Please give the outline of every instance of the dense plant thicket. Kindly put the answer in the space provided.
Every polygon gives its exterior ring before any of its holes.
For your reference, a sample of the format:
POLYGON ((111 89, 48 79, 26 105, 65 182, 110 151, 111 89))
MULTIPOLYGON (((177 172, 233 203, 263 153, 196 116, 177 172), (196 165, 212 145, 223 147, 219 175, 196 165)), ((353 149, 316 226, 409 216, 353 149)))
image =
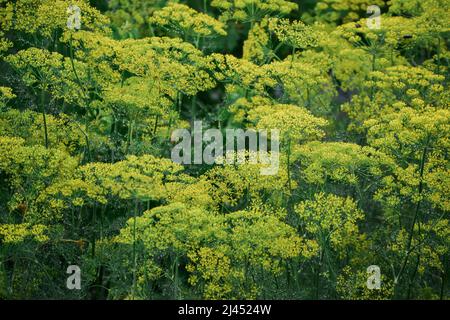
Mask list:
POLYGON ((450 267, 450 161, 449 58, 450 4, 449 0, 327 0, 317 1, 251 0, 175 1, 153 0, 0 0, 0 298, 169 299, 269 298, 274 299, 449 299, 450 267), (280 168, 277 175, 261 175, 258 164, 228 165, 180 165, 171 161, 171 134, 175 129, 192 127, 194 120, 201 120, 207 128, 280 128, 280 168), (78 265, 82 273, 82 290, 66 289, 67 266, 78 265), (367 268, 373 264, 381 267, 381 289, 367 289, 367 268), (382 10, 380 29, 368 28, 366 8, 377 4, 382 10), (66 26, 75 4, 81 12, 80 30, 66 26))

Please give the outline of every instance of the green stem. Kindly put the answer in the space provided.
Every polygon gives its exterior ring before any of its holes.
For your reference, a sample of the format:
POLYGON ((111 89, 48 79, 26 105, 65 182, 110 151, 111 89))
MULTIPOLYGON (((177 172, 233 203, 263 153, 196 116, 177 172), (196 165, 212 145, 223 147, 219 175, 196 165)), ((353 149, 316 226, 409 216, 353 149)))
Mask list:
POLYGON ((376 65, 376 53, 372 53, 372 71, 375 71, 376 65))
POLYGON ((132 139, 134 124, 134 120, 132 120, 129 125, 128 132, 128 137, 127 141, 126 152, 124 153, 128 154, 129 150, 129 146, 130 147, 132 143, 132 139))
POLYGON ((441 41, 439 36, 438 38, 437 55, 437 72, 435 73, 439 74, 440 70, 440 63, 441 47, 440 49, 441 45, 441 41))
POLYGON ((292 193, 292 188, 291 177, 290 164, 291 146, 291 141, 290 137, 288 137, 287 142, 287 171, 288 185, 290 193, 291 195, 292 193))
POLYGON ((200 37, 200 35, 197 35, 195 42, 195 46, 198 50, 199 49, 200 37))
MULTIPOLYGON (((75 76, 76 80, 77 83, 83 93, 83 100, 86 99, 85 89, 84 88, 78 76, 74 62, 74 56, 72 40, 73 42, 72 35, 71 34, 69 43, 70 47, 70 56, 71 66, 75 76)), ((82 131, 85 138, 86 142, 87 153, 89 158, 89 161, 92 161, 92 156, 90 148, 90 141, 88 133, 88 127, 87 122, 86 120, 85 127, 86 132, 82 131)))
POLYGON ((155 122, 153 132, 153 136, 155 136, 157 131, 158 125, 159 115, 156 115, 155 118, 155 122))
POLYGON ((178 284, 178 264, 179 266, 178 258, 178 254, 175 259, 174 266, 174 293, 175 299, 179 299, 178 284))
MULTIPOLYGON (((411 252, 412 252, 411 247, 414 231, 415 226, 419 215, 420 209, 421 200, 419 199, 416 206, 414 215, 412 223, 410 227, 407 243, 406 251, 406 255, 402 264, 402 266, 398 275, 396 278, 397 282, 398 283, 402 275, 406 268, 411 252)), ((420 180, 418 190, 419 197, 421 196, 423 189, 423 177, 424 167, 426 159, 428 146, 428 140, 427 143, 423 150, 421 159, 420 168, 420 180)))
POLYGON ((70 56, 71 66, 78 84, 80 88, 83 93, 84 94, 85 94, 84 87, 83 87, 76 70, 74 63, 74 56, 72 40, 72 35, 71 35, 69 43, 70 47, 70 56))
POLYGON ((191 117, 193 123, 196 119, 196 102, 197 98, 198 97, 194 96, 191 103, 191 117))
POLYGON ((93 230, 92 234, 92 250, 91 254, 92 258, 95 258, 96 240, 96 233, 95 229, 96 221, 96 212, 95 207, 93 207, 92 214, 92 222, 94 232, 93 230))
POLYGON ((136 278, 137 268, 137 264, 136 243, 136 219, 138 207, 138 201, 139 200, 135 199, 135 206, 133 212, 133 291, 132 296, 134 301, 137 290, 137 283, 136 278))
POLYGON ((294 62, 295 52, 296 48, 294 47, 292 47, 291 63, 291 66, 294 62))

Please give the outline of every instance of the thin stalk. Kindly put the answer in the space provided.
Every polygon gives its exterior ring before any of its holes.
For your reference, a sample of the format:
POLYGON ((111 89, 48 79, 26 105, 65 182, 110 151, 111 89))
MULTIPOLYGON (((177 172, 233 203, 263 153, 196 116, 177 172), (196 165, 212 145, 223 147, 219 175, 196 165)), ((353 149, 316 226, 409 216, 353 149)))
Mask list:
POLYGON ((290 193, 291 195, 292 193, 292 188, 291 177, 290 164, 291 146, 291 141, 290 137, 288 137, 287 142, 287 171, 288 185, 290 193))
POLYGON ((178 258, 178 254, 175 259, 174 266, 174 293, 175 299, 179 299, 178 284, 178 277, 179 279, 178 271, 178 267, 179 263, 178 258))
POLYGON ((134 300, 136 292, 137 292, 137 283, 136 279, 137 265, 136 243, 136 219, 138 207, 138 201, 139 200, 135 199, 135 206, 133 212, 133 291, 132 295, 134 300))
POLYGON ((96 212, 95 205, 92 210, 92 222, 94 232, 93 230, 92 234, 92 250, 91 254, 92 258, 95 258, 96 240, 95 226, 96 224, 96 212))
POLYGON ((315 278, 316 299, 319 299, 320 293, 319 295, 320 289, 320 275, 322 264, 323 255, 323 251, 321 248, 320 253, 320 257, 319 264, 316 270, 315 278))
POLYGON ((372 71, 375 71, 376 65, 376 53, 374 52, 372 52, 372 71))
MULTIPOLYGON (((69 47, 71 66, 73 71, 78 85, 83 93, 83 100, 86 99, 86 95, 84 86, 83 86, 76 70, 76 68, 74 62, 74 56, 72 39, 72 35, 70 36, 69 47)), ((85 136, 87 152, 89 157, 89 160, 92 161, 92 155, 90 149, 90 141, 88 133, 88 129, 87 120, 85 124, 86 132, 83 131, 84 136, 85 136)))
MULTIPOLYGON (((440 296, 440 300, 443 300, 444 295, 444 291, 446 280, 446 275, 445 268, 444 269, 441 273, 441 279, 440 296)), ((443 265, 445 266, 445 264, 443 265)))
POLYGON ((155 122, 153 132, 153 136, 155 136, 157 131, 158 125, 159 115, 156 115, 155 118, 155 122))
MULTIPOLYGON (((418 217, 420 210, 421 199, 419 199, 416 206, 414 215, 412 223, 410 227, 408 238, 406 251, 406 255, 402 264, 402 266, 396 278, 397 284, 402 275, 405 270, 407 264, 411 253, 412 252, 411 247, 414 230, 418 217)), ((426 159, 428 147, 428 141, 423 150, 421 159, 420 168, 420 180, 418 190, 419 197, 422 193, 423 189, 423 177, 424 167, 426 159)))
POLYGON ((128 129, 128 137, 127 141, 126 152, 124 153, 128 154, 129 148, 132 142, 132 138, 134 125, 134 120, 131 120, 128 129))
POLYGON ((296 48, 294 47, 292 47, 291 61, 291 65, 294 63, 294 59, 295 53, 296 48))
POLYGON ((437 55, 437 72, 435 73, 439 74, 440 70, 440 64, 441 48, 441 41, 439 36, 438 38, 437 55))
POLYGON ((199 49, 200 39, 200 35, 197 35, 195 42, 195 46, 198 50, 199 49))

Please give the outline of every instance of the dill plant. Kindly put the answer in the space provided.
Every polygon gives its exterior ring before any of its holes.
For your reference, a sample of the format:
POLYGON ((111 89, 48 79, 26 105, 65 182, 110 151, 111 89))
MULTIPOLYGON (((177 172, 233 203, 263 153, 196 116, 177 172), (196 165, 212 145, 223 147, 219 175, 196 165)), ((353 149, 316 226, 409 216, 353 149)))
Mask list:
POLYGON ((286 0, 136 1, 3 0, 0 9, 0 299, 59 298, 84 299, 448 299, 450 180, 448 152, 450 125, 448 82, 449 76, 448 26, 449 2, 444 0, 340 1, 326 0, 302 5, 286 0), (260 175, 261 164, 176 165, 170 158, 172 130, 192 127, 195 120, 203 120, 206 127, 224 129, 281 129, 280 169, 277 175, 260 175), (76 264, 82 269, 83 287, 75 292, 64 287, 66 266, 76 264), (378 265, 382 271, 380 291, 366 288, 367 266, 378 265), (367 5, 381 6, 381 28, 367 28, 367 5), (81 9, 80 30, 67 28, 68 9, 72 4, 81 9))

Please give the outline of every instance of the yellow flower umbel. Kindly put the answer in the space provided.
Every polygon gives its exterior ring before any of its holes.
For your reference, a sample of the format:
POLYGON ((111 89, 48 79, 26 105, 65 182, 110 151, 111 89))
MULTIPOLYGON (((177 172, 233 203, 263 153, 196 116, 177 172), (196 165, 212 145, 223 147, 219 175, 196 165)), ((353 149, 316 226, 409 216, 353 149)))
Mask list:
POLYGON ((305 49, 309 47, 316 47, 318 44, 318 40, 319 34, 313 27, 305 25, 302 21, 290 21, 286 19, 279 19, 273 18, 269 20, 269 30, 275 33, 279 41, 293 48, 300 49, 305 49))
POLYGON ((295 209, 300 219, 300 223, 311 238, 315 240, 320 244, 320 249, 323 253, 331 248, 336 254, 342 258, 345 256, 347 248, 358 246, 358 241, 360 241, 360 236, 357 222, 364 218, 363 212, 358 208, 356 203, 349 197, 345 198, 336 196, 331 194, 316 193, 313 200, 307 200, 298 204, 295 209))
POLYGON ((200 13, 186 5, 174 3, 170 3, 170 4, 161 9, 153 13, 152 17, 149 18, 150 23, 161 27, 179 36, 185 40, 195 41, 196 46, 198 47, 201 38, 214 37, 220 35, 224 37, 227 33, 224 28, 225 27, 223 23, 204 13, 200 13))
POLYGON ((360 125, 366 120, 379 117, 383 113, 388 113, 400 110, 405 107, 411 107, 417 110, 422 110, 427 106, 444 106, 448 98, 444 88, 444 77, 436 74, 422 67, 401 66, 387 67, 384 71, 377 71, 369 73, 366 81, 362 83, 360 93, 353 96, 350 102, 343 105, 342 109, 347 112, 352 121, 350 128, 360 132, 365 128, 360 125))
POLYGON ((8 87, 4 87, 0 86, 0 110, 5 107, 8 101, 13 99, 17 96, 12 92, 12 89, 8 87))

